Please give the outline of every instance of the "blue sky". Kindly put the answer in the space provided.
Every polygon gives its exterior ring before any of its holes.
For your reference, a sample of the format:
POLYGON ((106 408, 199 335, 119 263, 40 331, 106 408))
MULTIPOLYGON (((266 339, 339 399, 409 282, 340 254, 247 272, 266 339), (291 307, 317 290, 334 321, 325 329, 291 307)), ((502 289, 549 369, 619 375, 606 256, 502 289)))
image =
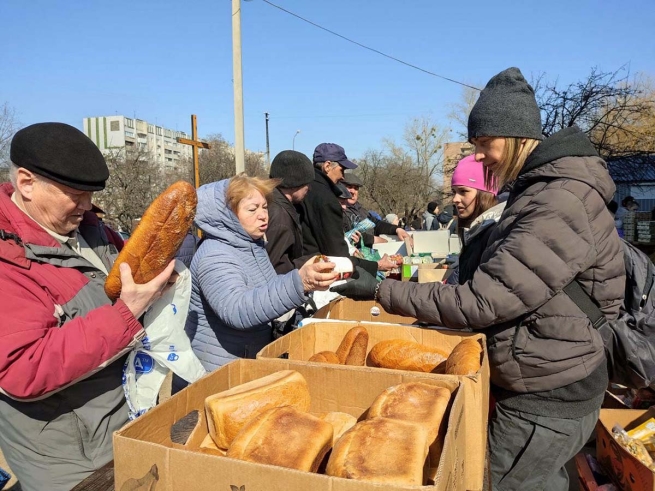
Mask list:
MULTIPOLYGON (((23 125, 44 121, 62 121, 81 128, 83 117, 118 114, 137 117, 167 127, 190 132, 190 114, 197 113, 200 134, 220 133, 230 141, 234 140, 231 43, 231 0, 209 1, 127 0, 0 0, 0 101, 13 105, 23 125)), ((277 4, 330 29, 430 71, 476 85, 484 85, 491 76, 509 66, 519 66, 527 77, 542 72, 565 83, 586 77, 593 65, 611 71, 629 62, 631 72, 641 72, 655 78, 654 1, 574 0, 528 1, 512 0, 449 2, 437 0, 271 0, 277 4)), ((270 112, 271 155, 290 147, 297 129, 296 149, 311 155, 316 144, 327 140, 343 145, 350 158, 360 157, 367 149, 380 148, 383 137, 400 139, 405 123, 414 116, 428 115, 448 126, 446 115, 460 96, 461 87, 371 53, 305 23, 258 0, 242 1, 242 28, 246 148, 265 150, 264 112, 270 112)))

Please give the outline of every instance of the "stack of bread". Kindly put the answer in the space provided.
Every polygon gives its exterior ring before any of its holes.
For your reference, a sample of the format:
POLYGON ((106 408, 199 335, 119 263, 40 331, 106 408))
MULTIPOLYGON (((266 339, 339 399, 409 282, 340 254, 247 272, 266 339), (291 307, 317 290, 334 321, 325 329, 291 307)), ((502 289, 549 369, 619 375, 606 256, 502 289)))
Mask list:
POLYGON ((419 382, 406 383, 391 387, 378 396, 359 423, 354 416, 339 411, 314 415, 309 413, 310 397, 307 383, 299 371, 283 370, 208 397, 204 400, 209 433, 198 448, 200 452, 262 464, 272 465, 310 472, 324 471, 331 476, 390 484, 420 485, 426 482, 427 470, 438 467, 439 455, 445 433, 445 415, 451 395, 448 389, 419 382))
POLYGON ((308 361, 324 363, 378 367, 421 372, 457 375, 473 375, 481 368, 482 347, 479 340, 472 338, 465 338, 449 353, 447 348, 442 349, 428 346, 412 341, 401 339, 393 339, 377 342, 368 353, 368 345, 369 335, 364 327, 358 326, 348 331, 336 352, 322 351, 313 355, 308 361))

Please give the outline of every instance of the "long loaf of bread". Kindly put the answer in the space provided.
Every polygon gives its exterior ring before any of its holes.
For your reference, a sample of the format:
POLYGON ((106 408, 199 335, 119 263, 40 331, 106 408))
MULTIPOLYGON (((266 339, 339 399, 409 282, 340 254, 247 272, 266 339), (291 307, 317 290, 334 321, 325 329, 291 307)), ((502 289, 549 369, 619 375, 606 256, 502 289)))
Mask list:
POLYGON ((170 186, 156 198, 144 213, 138 226, 119 254, 105 282, 105 292, 110 299, 115 300, 121 295, 121 283, 119 265, 124 262, 130 265, 134 282, 138 284, 144 284, 151 280, 164 270, 180 247, 194 219, 197 202, 197 197, 194 187, 185 181, 178 181, 170 186))
POLYGON ((399 339, 380 341, 371 350, 367 359, 369 366, 406 370, 410 371, 442 373, 443 369, 443 364, 446 360, 449 354, 442 350, 435 348, 426 346, 412 341, 399 339))
POLYGON ((455 375, 472 375, 478 372, 481 367, 482 346, 477 339, 470 338, 466 338, 459 342, 449 356, 445 364, 445 373, 455 375))
POLYGON ((239 433, 234 439, 227 452, 227 457, 252 462, 279 466, 309 472, 316 472, 326 454, 332 446, 333 434, 333 428, 331 424, 308 413, 302 412, 290 406, 287 406, 268 410, 250 421, 239 433))
POLYGON ((368 332, 364 327, 354 327, 347 332, 339 346, 336 352, 336 354, 342 364, 348 365, 363 366, 365 365, 369 337, 368 332))
POLYGON ((228 449, 232 441, 245 425, 251 420, 269 409, 284 406, 291 406, 303 412, 308 411, 310 406, 310 396, 306 380, 299 372, 291 370, 283 370, 238 386, 206 398, 205 405, 209 433, 218 447, 224 449, 228 449))

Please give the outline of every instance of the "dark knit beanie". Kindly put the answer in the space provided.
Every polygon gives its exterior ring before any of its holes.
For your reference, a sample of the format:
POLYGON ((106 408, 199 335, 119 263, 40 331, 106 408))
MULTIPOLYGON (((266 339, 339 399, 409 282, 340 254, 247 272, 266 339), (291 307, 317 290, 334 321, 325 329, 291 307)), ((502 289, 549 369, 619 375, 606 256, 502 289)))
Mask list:
POLYGON ((48 122, 34 124, 26 127, 17 132, 12 139, 10 150, 10 160, 16 165, 56 182, 81 191, 99 191, 105 188, 105 182, 109 176, 109 171, 103 156, 97 146, 81 131, 65 123, 48 122))
POLYGON ((534 90, 527 82, 518 68, 513 67, 505 70, 491 78, 481 93, 469 116, 468 123, 468 139, 488 136, 495 137, 516 137, 543 140, 540 111, 535 98, 534 90))
POLYGON ((314 169, 311 160, 305 155, 300 152, 293 150, 285 150, 276 155, 271 164, 270 173, 270 178, 275 178, 282 179, 282 183, 278 187, 291 188, 305 186, 314 180, 314 169))
POLYGON ((434 211, 437 207, 438 209, 438 203, 434 202, 429 202, 427 205, 427 211, 434 214, 434 211))

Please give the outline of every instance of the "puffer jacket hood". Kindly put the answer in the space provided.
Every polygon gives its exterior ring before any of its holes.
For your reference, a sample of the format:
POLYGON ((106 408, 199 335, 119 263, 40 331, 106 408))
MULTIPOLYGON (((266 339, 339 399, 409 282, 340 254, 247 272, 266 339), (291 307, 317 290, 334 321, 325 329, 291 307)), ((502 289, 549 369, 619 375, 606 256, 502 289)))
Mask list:
POLYGON ((247 234, 236 215, 226 203, 226 193, 230 180, 227 179, 201 186, 197 191, 198 201, 194 223, 208 236, 235 247, 249 249, 255 241, 247 234))
POLYGON ((588 137, 575 125, 558 132, 539 144, 526 161, 517 179, 512 187, 512 195, 516 194, 536 181, 543 181, 547 179, 569 179, 579 181, 589 185, 598 192, 606 203, 610 202, 616 189, 607 169, 607 165, 600 157, 588 137), (571 158, 580 157, 576 162, 577 165, 571 165, 571 158))

